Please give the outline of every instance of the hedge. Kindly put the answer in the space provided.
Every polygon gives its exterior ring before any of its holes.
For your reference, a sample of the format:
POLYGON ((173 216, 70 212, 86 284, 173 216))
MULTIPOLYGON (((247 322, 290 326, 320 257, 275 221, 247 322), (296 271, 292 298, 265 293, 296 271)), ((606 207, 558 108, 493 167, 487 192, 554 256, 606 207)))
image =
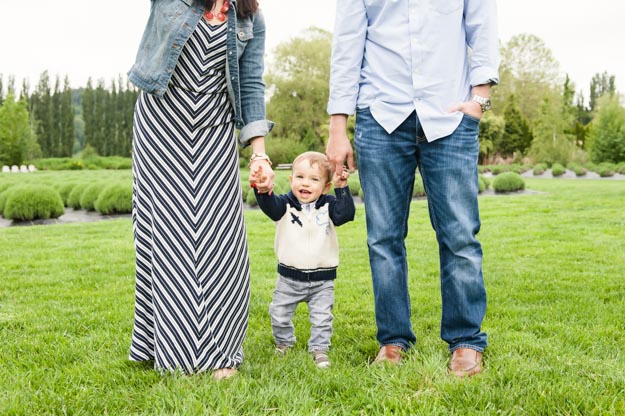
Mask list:
POLYGON ((525 182, 522 177, 518 174, 514 172, 507 172, 499 175, 495 178, 492 184, 493 189, 497 193, 501 193, 519 191, 525 189, 525 182))
POLYGON ((40 185, 20 185, 12 188, 7 197, 3 213, 5 218, 16 220, 28 220, 57 218, 64 214, 64 206, 61 197, 57 191, 51 187, 40 185))
POLYGON ((132 213, 132 184, 125 184, 117 183, 109 185, 103 189, 94 203, 95 210, 102 214, 115 214, 132 213))
POLYGON ((562 165, 558 163, 554 163, 551 168, 553 177, 558 177, 563 175, 566 171, 566 169, 562 165))
POLYGON ((547 165, 543 163, 538 163, 540 164, 535 165, 532 171, 535 176, 541 175, 544 174, 547 168, 547 165))
POLYGON ((80 200, 81 196, 84 191, 89 185, 89 183, 78 183, 72 190, 69 194, 67 200, 66 206, 70 207, 74 209, 81 209, 80 200))
POLYGON ((90 211, 95 210, 94 204, 102 191, 107 185, 103 185, 102 183, 92 183, 84 189, 81 195, 80 200, 80 206, 83 210, 90 211))

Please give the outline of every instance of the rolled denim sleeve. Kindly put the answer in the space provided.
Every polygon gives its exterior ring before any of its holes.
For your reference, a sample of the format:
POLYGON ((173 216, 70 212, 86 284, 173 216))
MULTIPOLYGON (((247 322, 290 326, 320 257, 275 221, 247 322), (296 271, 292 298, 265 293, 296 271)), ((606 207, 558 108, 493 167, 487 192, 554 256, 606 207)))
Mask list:
POLYGON ((241 106, 243 125, 239 132, 238 139, 241 146, 246 147, 252 137, 265 136, 272 130, 274 123, 266 119, 265 96, 265 84, 263 80, 265 41, 265 21, 260 9, 254 18, 253 38, 249 40, 243 53, 239 59, 241 106))
POLYGON ((330 85, 330 91, 327 111, 330 115, 335 114, 354 114, 358 96, 361 68, 363 59, 367 29, 367 18, 364 0, 338 0, 336 4, 336 15, 331 58, 330 85))
POLYGON ((465 0, 465 5, 464 10, 466 37, 467 45, 472 49, 471 60, 471 66, 469 76, 471 86, 491 83, 499 83, 499 75, 498 70, 500 62, 500 56, 498 36, 496 0, 465 0))

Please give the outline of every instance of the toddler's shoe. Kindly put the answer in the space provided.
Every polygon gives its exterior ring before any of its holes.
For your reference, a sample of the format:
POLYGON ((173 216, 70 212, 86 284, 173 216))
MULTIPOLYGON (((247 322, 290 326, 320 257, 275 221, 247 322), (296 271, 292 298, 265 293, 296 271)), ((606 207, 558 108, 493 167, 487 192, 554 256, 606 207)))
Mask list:
POLYGON ((312 355, 313 359, 317 367, 321 369, 330 367, 331 364, 328 355, 327 356, 327 351, 319 350, 313 350, 312 355))
POLYGON ((277 345, 275 349, 275 353, 280 356, 284 356, 291 348, 291 346, 287 345, 279 344, 281 345, 277 345))

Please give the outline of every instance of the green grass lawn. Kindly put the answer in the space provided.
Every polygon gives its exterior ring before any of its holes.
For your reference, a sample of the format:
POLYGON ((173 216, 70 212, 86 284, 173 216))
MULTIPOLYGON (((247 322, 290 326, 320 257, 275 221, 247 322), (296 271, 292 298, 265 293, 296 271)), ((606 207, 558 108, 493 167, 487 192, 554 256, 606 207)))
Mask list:
POLYGON ((456 415, 477 414, 532 415, 597 415, 625 413, 625 183, 621 181, 527 179, 527 188, 541 193, 480 197, 485 277, 489 302, 484 328, 489 335, 485 373, 468 380, 458 380, 446 374, 448 351, 439 337, 440 302, 437 248, 423 199, 413 203, 408 241, 413 323, 418 342, 403 366, 395 368, 369 366, 377 351, 372 295, 367 255, 364 208, 359 205, 356 221, 339 228, 342 261, 336 285, 335 328, 331 353, 332 369, 317 370, 306 351, 308 328, 306 307, 300 306, 296 314, 297 348, 285 358, 274 356, 268 311, 275 279, 272 223, 258 210, 246 211, 252 270, 251 317, 245 347, 246 359, 235 379, 217 383, 207 374, 191 376, 158 374, 150 366, 127 361, 133 315, 134 265, 131 223, 128 219, 92 223, 6 228, 0 231, 0 415, 70 414, 257 415, 456 415))

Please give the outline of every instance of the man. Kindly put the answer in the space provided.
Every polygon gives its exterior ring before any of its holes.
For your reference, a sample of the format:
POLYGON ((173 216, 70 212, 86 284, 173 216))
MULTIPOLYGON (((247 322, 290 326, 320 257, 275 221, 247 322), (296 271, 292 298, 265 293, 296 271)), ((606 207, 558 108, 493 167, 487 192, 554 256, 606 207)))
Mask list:
POLYGON ((478 132, 480 117, 490 106, 490 86, 498 82, 499 59, 495 0, 338 0, 333 44, 328 112, 331 116, 327 154, 334 170, 347 163, 349 170, 354 168, 353 153, 346 131, 347 116, 356 113, 355 145, 360 178, 365 200, 369 255, 373 283, 378 342, 381 347, 375 362, 400 363, 403 353, 417 341, 411 327, 405 240, 408 229, 408 218, 416 168, 420 170, 427 195, 431 223, 436 233, 439 248, 442 303, 441 338, 448 343, 451 359, 448 370, 459 377, 470 376, 482 371, 482 353, 487 345, 487 336, 481 329, 486 307, 486 296, 482 273, 482 249, 475 236, 479 230, 477 161, 479 149, 478 132))

